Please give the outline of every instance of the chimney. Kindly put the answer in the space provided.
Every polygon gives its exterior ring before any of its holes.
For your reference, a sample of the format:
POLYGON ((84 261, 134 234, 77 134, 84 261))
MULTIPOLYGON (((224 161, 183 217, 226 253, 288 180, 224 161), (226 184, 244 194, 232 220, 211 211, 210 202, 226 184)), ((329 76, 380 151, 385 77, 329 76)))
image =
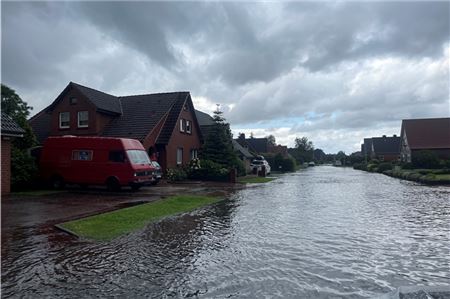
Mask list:
POLYGON ((384 138, 386 138, 386 135, 381 136, 384 138))
POLYGON ((237 139, 244 141, 245 141, 245 133, 239 133, 239 138, 237 139))
POLYGON ((393 137, 397 137, 396 133, 395 135, 394 133, 393 137))

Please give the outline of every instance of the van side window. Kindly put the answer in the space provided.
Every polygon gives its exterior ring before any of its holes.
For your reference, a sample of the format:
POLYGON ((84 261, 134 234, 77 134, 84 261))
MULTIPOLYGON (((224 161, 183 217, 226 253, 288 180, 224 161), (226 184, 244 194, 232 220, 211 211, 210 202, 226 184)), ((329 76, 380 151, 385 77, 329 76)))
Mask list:
POLYGON ((92 159, 92 151, 90 150, 73 150, 72 153, 72 160, 85 161, 91 161, 92 159))
POLYGON ((125 162, 125 153, 122 151, 110 151, 109 154, 109 161, 114 162, 125 162))

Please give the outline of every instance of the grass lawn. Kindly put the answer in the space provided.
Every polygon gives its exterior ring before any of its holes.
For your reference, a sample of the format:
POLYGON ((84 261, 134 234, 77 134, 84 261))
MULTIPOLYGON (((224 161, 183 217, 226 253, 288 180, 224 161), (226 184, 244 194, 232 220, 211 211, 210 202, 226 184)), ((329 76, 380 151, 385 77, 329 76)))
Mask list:
POLYGON ((162 200, 118 210, 85 218, 63 223, 58 226, 69 230, 81 237, 92 239, 99 241, 105 241, 113 239, 119 236, 141 228, 149 223, 160 219, 166 216, 187 212, 203 206, 217 202, 218 198, 202 196, 174 196, 162 200))
POLYGON ((240 183, 264 183, 269 182, 275 179, 276 178, 264 177, 256 177, 251 176, 253 177, 245 177, 239 178, 236 180, 240 183))
POLYGON ((450 181, 450 174, 438 174, 434 175, 435 177, 435 179, 445 181, 443 180, 447 181, 450 181))
POLYGON ((29 190, 25 191, 15 191, 11 193, 12 195, 29 196, 43 196, 55 194, 64 192, 66 191, 56 190, 29 190))

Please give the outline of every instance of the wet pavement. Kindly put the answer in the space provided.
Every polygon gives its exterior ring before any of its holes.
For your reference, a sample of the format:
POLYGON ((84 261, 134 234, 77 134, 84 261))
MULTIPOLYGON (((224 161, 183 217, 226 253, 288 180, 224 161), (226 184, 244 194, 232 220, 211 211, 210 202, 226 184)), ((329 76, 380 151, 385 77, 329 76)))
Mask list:
POLYGON ((246 187, 239 184, 233 184, 210 182, 191 182, 171 184, 162 181, 159 185, 153 186, 143 187, 138 191, 133 192, 125 188, 119 192, 111 192, 107 191, 103 188, 94 188, 82 189, 72 185, 59 193, 54 193, 47 195, 15 195, 13 192, 11 195, 2 197, 1 210, 2 216, 1 223, 3 236, 11 230, 22 227, 41 226, 52 226, 58 223, 93 215, 137 204, 149 202, 173 195, 184 194, 206 195, 222 197, 227 197, 231 192, 246 187))

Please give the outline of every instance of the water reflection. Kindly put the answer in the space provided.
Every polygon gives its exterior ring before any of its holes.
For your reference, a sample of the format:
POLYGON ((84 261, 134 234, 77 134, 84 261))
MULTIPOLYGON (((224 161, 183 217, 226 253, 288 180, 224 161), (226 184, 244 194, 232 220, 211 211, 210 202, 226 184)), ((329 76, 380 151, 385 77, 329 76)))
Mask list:
POLYGON ((7 236, 2 248, 2 296, 55 296, 73 297, 77 296, 156 297, 301 297, 367 297, 387 292, 401 285, 448 284, 450 273, 450 216, 449 187, 429 187, 402 181, 381 175, 330 167, 318 167, 283 177, 266 185, 247 188, 232 195, 228 200, 196 212, 168 219, 148 226, 142 230, 107 243, 82 242, 33 228, 23 228, 14 236, 7 236))

